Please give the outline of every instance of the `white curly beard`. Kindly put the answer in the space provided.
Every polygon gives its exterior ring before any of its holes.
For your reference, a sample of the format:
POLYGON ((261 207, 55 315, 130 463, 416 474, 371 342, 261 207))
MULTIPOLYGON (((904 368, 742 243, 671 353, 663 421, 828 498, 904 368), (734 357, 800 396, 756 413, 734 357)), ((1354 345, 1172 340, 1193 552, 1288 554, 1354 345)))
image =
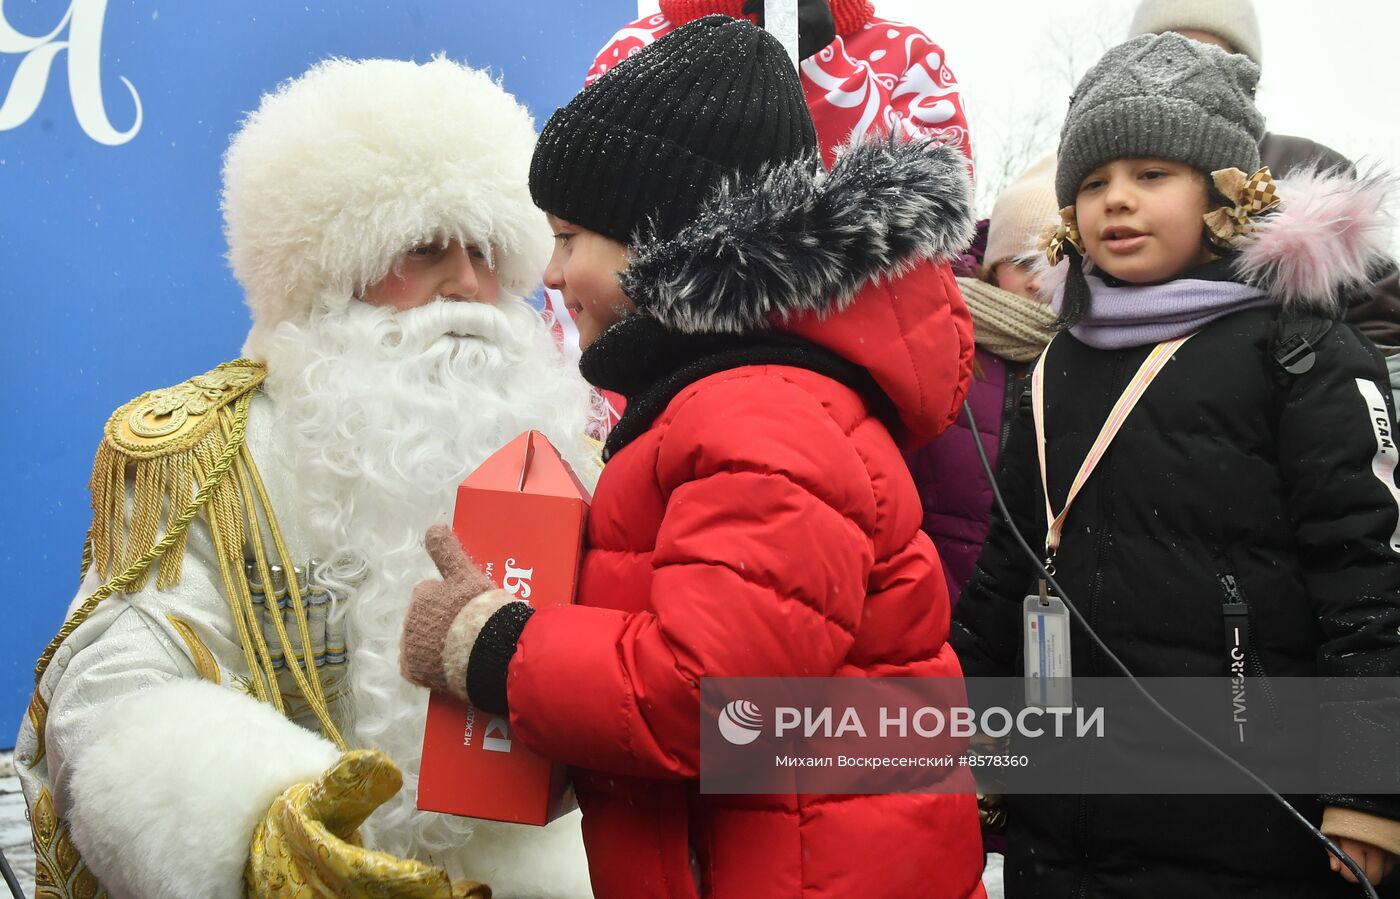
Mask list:
POLYGON ((489 880, 492 874, 462 856, 474 827, 509 827, 416 810, 415 803, 427 692, 401 678, 398 667, 398 642, 412 585, 436 573, 421 543, 428 525, 450 519, 458 483, 487 457, 526 429, 542 430, 590 487, 597 477, 596 453, 583 436, 593 411, 589 389, 574 367, 562 358, 538 314, 520 299, 504 298, 497 305, 439 300, 400 314, 358 302, 303 324, 283 323, 269 341, 267 392, 275 404, 277 440, 292 468, 310 556, 326 560, 319 577, 342 599, 334 614, 344 617, 351 652, 350 669, 355 720, 347 734, 353 743, 386 751, 404 773, 404 788, 373 815, 362 830, 369 846, 446 865, 454 875, 489 880))

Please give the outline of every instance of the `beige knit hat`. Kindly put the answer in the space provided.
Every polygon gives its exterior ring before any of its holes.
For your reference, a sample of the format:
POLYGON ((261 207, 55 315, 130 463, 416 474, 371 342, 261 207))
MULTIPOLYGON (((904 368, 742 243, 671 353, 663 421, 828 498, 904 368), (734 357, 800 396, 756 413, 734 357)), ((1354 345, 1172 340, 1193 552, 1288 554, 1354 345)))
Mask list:
POLYGON ((1034 250, 1036 238, 1043 228, 1057 219, 1058 209, 1056 202, 1054 182, 1056 170, 1056 157, 1050 156, 1038 162, 1001 192, 994 204, 989 223, 987 245, 982 269, 984 276, 1000 262, 1025 255, 1034 250))
POLYGON ((1259 24, 1252 0, 1140 0, 1129 31, 1129 37, 1170 31, 1195 30, 1206 32, 1227 41, 1236 52, 1246 55, 1258 65, 1262 65, 1262 44, 1259 24))

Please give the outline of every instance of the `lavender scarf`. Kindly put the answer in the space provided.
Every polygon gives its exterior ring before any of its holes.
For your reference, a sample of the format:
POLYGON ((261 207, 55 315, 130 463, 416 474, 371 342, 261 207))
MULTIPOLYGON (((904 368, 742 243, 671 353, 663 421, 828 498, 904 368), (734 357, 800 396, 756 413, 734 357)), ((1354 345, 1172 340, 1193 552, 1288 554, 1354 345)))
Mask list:
MULTIPOLYGON (((1110 286, 1097 276, 1085 273, 1091 299, 1086 316, 1068 330, 1073 336, 1087 345, 1100 349, 1119 349, 1156 343, 1193 333, 1215 319, 1240 310, 1274 304, 1274 300, 1257 287, 1230 281, 1179 279, 1157 285, 1139 286, 1110 286)), ((1061 286, 1054 293, 1051 306, 1058 314, 1063 306, 1065 286, 1061 286)))

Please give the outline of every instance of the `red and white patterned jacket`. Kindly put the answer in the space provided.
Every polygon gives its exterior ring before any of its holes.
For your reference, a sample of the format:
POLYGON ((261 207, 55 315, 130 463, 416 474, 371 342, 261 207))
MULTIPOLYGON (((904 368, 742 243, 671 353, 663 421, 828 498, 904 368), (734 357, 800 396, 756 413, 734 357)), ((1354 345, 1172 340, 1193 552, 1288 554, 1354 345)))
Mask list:
MULTIPOLYGON (((971 161, 970 135, 960 90, 942 49, 916 27, 876 17, 869 0, 830 0, 838 34, 830 45, 801 63, 801 80, 825 160, 829 166, 837 146, 873 131, 927 135, 958 144, 971 161)), ((660 0, 660 13, 637 20, 618 31, 599 53, 585 80, 589 85, 618 63, 677 27, 702 16, 717 13, 740 18, 743 0, 660 0)))

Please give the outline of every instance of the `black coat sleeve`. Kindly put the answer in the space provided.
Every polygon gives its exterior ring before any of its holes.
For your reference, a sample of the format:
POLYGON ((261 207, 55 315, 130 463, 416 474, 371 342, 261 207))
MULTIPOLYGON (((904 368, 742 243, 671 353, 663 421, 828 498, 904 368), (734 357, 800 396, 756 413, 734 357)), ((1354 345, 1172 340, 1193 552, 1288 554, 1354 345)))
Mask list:
MULTIPOLYGON (((949 638, 967 676, 1010 677, 1019 673, 1022 633, 1021 606, 1034 577, 1035 566, 1015 539, 1010 524, 994 503, 989 534, 974 572, 963 591, 954 612, 949 638)), ((997 482, 1018 529, 1035 551, 1043 550, 1046 531, 1043 492, 1041 488, 1033 425, 1029 415, 1013 413, 1016 417, 997 471, 997 482)))
POLYGON ((1366 336, 1380 346, 1388 348, 1400 347, 1400 272, 1394 262, 1387 261, 1371 284, 1358 289, 1346 298, 1346 309, 1345 320, 1354 325, 1366 336))
MULTIPOLYGON (((1383 360, 1378 351, 1347 325, 1335 325, 1319 343, 1315 368, 1290 380, 1278 426, 1279 464, 1284 477, 1302 577, 1321 633, 1316 668, 1324 683, 1321 743, 1324 772, 1350 770, 1400 770, 1400 702, 1383 697, 1398 692, 1378 679, 1367 683, 1359 678, 1385 678, 1392 686, 1400 672, 1400 496, 1394 479, 1400 458, 1394 435, 1395 412, 1383 360)), ((1327 796, 1327 804, 1351 807, 1400 818, 1400 796, 1327 796)))

